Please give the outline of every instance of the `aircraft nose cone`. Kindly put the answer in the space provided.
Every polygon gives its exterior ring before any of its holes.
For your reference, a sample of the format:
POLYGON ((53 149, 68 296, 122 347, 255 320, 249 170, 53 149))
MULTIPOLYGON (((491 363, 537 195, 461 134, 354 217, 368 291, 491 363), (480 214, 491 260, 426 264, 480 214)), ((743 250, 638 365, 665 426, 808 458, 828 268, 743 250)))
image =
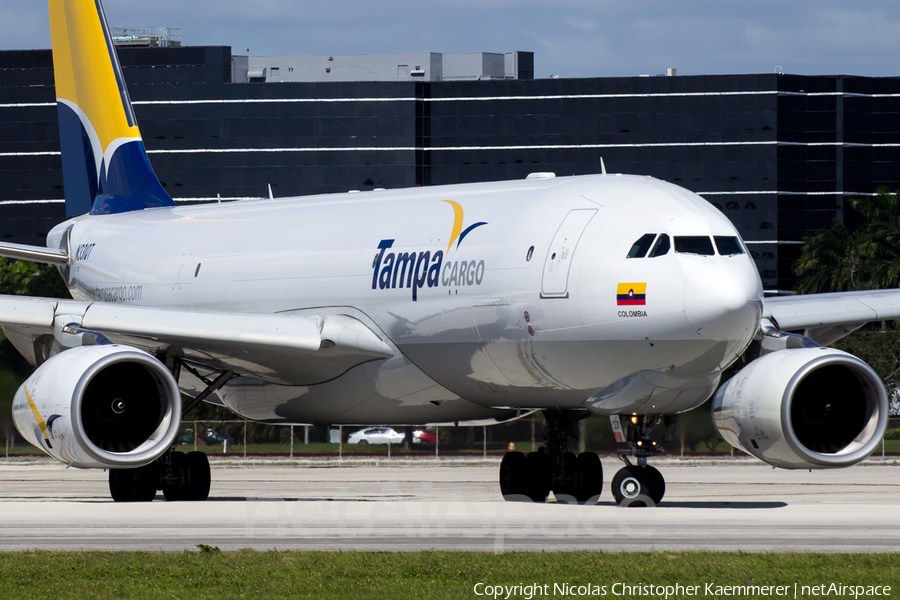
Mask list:
POLYGON ((761 291, 758 278, 749 261, 736 261, 715 260, 695 268, 689 273, 685 283, 683 302, 685 316, 701 337, 712 340, 725 341, 748 340, 756 330, 761 314, 761 291))

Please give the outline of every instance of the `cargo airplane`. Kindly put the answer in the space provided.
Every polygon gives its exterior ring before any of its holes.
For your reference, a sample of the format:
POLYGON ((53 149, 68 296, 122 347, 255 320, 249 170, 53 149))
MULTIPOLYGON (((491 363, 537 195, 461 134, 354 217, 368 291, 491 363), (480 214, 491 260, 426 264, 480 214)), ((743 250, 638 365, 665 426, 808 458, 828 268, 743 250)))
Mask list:
POLYGON ((274 424, 373 424, 496 423, 543 411, 546 443, 535 453, 507 452, 499 469, 500 492, 509 500, 544 502, 551 494, 583 502, 597 501, 603 478, 598 454, 568 451, 579 420, 594 413, 609 417, 624 465, 612 479, 612 495, 622 505, 656 505, 666 491, 663 476, 650 464, 680 415, 713 397, 714 424, 729 443, 775 467, 798 469, 845 467, 865 459, 881 441, 889 408, 884 386, 871 368, 851 354, 824 347, 866 322, 900 318, 900 291, 886 291, 765 298, 755 267, 734 225, 708 202, 687 190, 649 177, 606 174, 566 177, 539 172, 520 180, 176 207, 150 166, 99 0, 49 0, 67 216, 48 236, 46 247, 1 244, 0 255, 57 265, 73 300, 0 296, 0 324, 15 347, 37 368, 14 397, 15 426, 28 441, 68 466, 109 469, 110 494, 117 501, 150 501, 160 489, 167 500, 205 500, 210 490, 210 468, 204 454, 172 451, 182 416, 198 401, 218 403, 247 419, 274 424), (744 368, 720 387, 722 372, 738 360, 744 368))

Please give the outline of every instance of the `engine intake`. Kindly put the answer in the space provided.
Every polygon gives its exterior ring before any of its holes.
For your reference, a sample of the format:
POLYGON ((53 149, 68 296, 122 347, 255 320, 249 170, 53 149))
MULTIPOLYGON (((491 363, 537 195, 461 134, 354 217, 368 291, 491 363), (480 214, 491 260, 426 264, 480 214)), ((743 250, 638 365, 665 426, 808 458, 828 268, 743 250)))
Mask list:
POLYGON ((804 348, 774 352, 752 362, 720 388, 713 401, 713 417, 716 428, 730 444, 774 466, 785 468, 825 468, 850 466, 866 458, 879 444, 887 425, 888 401, 884 387, 876 373, 861 360, 845 352, 828 348, 804 348))
POLYGON ((61 461, 78 467, 123 468, 140 466, 151 462, 171 447, 180 425, 181 398, 177 383, 162 363, 145 352, 124 346, 107 345, 78 347, 50 357, 19 389, 13 402, 13 417, 18 430, 30 442, 61 461))

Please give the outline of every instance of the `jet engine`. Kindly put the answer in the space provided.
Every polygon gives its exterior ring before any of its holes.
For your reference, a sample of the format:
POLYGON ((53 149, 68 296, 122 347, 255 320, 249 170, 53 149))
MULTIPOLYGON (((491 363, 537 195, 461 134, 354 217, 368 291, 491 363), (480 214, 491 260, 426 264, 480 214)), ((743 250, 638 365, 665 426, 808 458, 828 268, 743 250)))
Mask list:
POLYGON ((29 442, 70 466, 119 469, 137 467, 150 463, 170 448, 178 432, 181 414, 181 395, 174 377, 160 361, 143 351, 119 345, 79 346, 57 354, 40 366, 17 391, 13 403, 13 416, 17 429, 29 442))
POLYGON ((713 400, 713 420, 720 434, 732 445, 774 466, 784 468, 826 468, 851 466, 867 457, 880 443, 887 425, 888 401, 884 386, 872 368, 852 355, 831 348, 804 348, 777 351, 754 360, 719 389, 713 400))

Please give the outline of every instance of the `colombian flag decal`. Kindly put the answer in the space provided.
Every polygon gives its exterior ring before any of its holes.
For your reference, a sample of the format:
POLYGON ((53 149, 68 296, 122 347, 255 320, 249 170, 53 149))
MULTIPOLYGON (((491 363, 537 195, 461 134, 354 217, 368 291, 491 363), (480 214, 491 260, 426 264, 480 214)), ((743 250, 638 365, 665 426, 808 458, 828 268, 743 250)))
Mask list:
POLYGON ((644 281, 643 283, 619 283, 617 287, 617 306, 641 306, 646 304, 646 289, 647 285, 644 281))

